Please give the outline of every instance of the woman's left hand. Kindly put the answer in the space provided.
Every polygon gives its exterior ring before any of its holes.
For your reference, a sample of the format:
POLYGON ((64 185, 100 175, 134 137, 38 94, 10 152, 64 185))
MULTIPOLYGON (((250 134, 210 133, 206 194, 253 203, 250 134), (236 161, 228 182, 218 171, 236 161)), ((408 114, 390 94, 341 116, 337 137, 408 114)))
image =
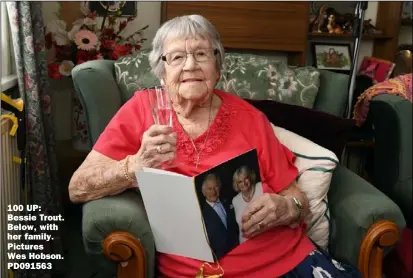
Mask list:
POLYGON ((242 228, 243 236, 247 238, 253 237, 275 226, 288 225, 293 228, 299 225, 292 225, 299 216, 299 212, 294 206, 292 200, 288 197, 276 194, 267 193, 252 201, 247 207, 242 218, 242 228))

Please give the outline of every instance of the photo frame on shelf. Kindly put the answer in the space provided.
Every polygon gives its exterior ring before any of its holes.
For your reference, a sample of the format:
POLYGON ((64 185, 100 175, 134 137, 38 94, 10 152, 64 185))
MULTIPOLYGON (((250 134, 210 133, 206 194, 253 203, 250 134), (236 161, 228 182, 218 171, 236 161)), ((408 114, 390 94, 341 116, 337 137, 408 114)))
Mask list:
POLYGON ((387 60, 379 59, 374 57, 366 56, 363 60, 360 66, 358 74, 361 75, 367 76, 371 78, 375 84, 378 83, 382 82, 390 78, 395 66, 395 63, 392 62, 387 60))
POLYGON ((350 43, 334 43, 316 42, 312 42, 311 45, 312 54, 313 62, 313 66, 319 69, 328 70, 336 72, 345 73, 350 73, 352 66, 352 54, 351 47, 350 43))
POLYGON ((111 14, 115 14, 120 11, 122 17, 123 16, 127 17, 132 16, 136 16, 137 12, 137 2, 135 1, 90 1, 89 4, 89 8, 91 12, 95 12, 98 14, 96 15, 104 16, 106 12, 106 9, 108 9, 108 13, 111 14))

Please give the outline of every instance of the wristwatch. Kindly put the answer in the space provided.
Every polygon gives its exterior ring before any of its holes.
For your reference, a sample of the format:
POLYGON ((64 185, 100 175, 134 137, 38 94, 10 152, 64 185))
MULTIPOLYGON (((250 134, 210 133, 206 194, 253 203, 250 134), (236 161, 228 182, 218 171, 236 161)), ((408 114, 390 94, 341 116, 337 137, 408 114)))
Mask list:
POLYGON ((293 197, 294 204, 297 209, 299 213, 298 221, 302 220, 301 219, 302 212, 303 208, 303 206, 301 202, 298 198, 293 197))

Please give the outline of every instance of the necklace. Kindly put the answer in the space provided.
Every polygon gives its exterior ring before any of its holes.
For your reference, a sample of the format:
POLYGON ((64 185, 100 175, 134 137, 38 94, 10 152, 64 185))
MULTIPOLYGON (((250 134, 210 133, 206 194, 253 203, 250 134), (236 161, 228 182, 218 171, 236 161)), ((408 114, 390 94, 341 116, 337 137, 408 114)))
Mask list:
POLYGON ((242 197, 244 201, 248 203, 249 202, 251 201, 255 193, 255 185, 252 189, 250 194, 249 195, 247 199, 242 193, 242 197))
POLYGON ((185 129, 182 128, 187 135, 190 140, 195 151, 197 155, 196 162, 195 161, 196 168, 198 167, 201 153, 202 153, 205 148, 207 140, 208 140, 210 128, 210 124, 211 120, 213 95, 212 95, 210 103, 209 115, 208 120, 208 125, 207 134, 204 140, 203 145, 203 147, 199 152, 193 140, 192 139, 185 130, 185 129))

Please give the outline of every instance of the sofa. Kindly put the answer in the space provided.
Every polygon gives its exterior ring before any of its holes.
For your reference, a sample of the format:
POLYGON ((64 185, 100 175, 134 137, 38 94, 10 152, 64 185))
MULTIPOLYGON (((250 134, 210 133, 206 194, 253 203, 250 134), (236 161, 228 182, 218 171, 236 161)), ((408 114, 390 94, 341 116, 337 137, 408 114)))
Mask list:
MULTIPOLYGON (((358 266, 364 277, 381 277, 381 269, 383 257, 398 240, 400 231, 406 224, 399 207, 384 194, 367 182, 340 164, 334 171, 328 195, 330 215, 330 226, 329 251, 334 258, 358 266)), ((265 101, 265 106, 261 103, 255 107, 261 108, 271 121, 281 117, 274 117, 273 112, 280 111, 288 107, 314 111, 318 114, 328 115, 336 120, 344 115, 347 98, 348 76, 327 71, 322 71, 309 67, 296 68, 287 66, 274 58, 244 53, 227 53, 220 82, 217 86, 249 100, 265 101), (286 106, 279 110, 276 105, 281 103, 286 106)), ((117 274, 118 278, 147 277, 156 277, 155 249, 154 241, 140 194, 130 190, 115 196, 110 196, 84 204, 82 226, 84 244, 86 252, 95 259, 104 274, 117 274)), ((87 62, 75 67, 72 72, 74 87, 85 110, 90 140, 93 144, 116 112, 131 96, 136 90, 160 84, 150 71, 147 59, 147 52, 143 51, 141 53, 121 58, 117 61, 100 60, 87 62)), ((336 136, 318 135, 325 142, 324 147, 329 148, 328 143, 341 136, 341 146, 345 137, 339 127, 336 136)), ((315 129, 309 127, 308 122, 302 121, 308 133, 300 135, 308 138, 315 129)), ((317 129, 322 135, 327 129, 321 124, 317 129)), ((336 146, 335 153, 339 157, 342 148, 336 146)), ((288 126, 282 126, 288 129, 295 129, 288 126)), ((284 121, 291 125, 291 120, 284 121)))

